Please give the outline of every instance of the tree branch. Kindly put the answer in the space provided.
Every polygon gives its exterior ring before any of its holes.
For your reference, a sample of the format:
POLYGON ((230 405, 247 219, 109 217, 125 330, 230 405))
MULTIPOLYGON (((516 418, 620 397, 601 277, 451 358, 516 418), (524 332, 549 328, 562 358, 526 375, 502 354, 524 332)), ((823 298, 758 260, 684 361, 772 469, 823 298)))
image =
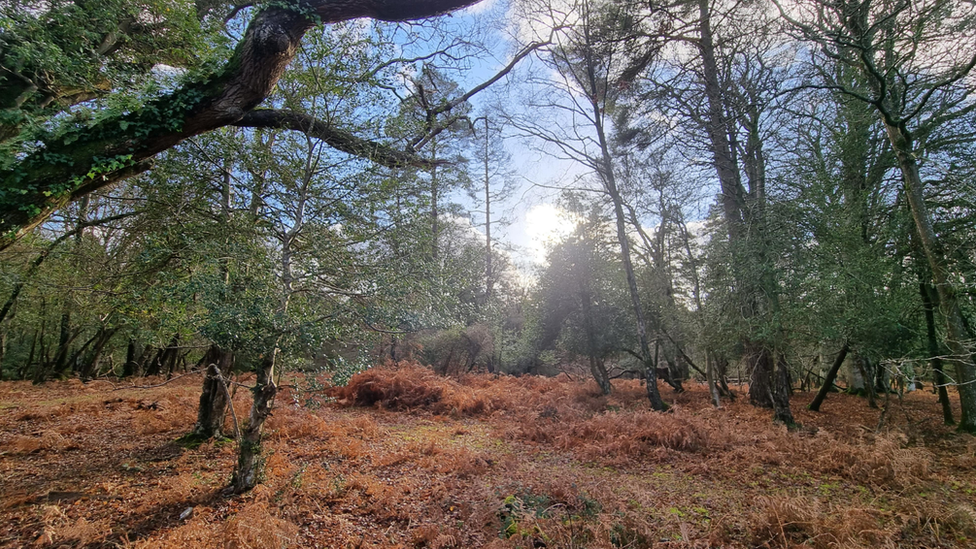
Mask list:
POLYGON ((104 224, 130 217, 142 213, 141 211, 135 211, 133 212, 127 212, 96 220, 79 223, 74 229, 63 234, 50 243, 31 263, 26 271, 18 282, 14 286, 11 294, 0 310, 0 323, 4 320, 19 296, 26 282, 32 279, 37 272, 40 266, 53 250, 63 242, 87 228, 104 224))
MULTIPOLYGON (((493 76, 484 82, 474 87, 464 94, 429 110, 428 119, 433 120, 438 115, 447 112, 470 99, 511 72, 518 63, 533 52, 552 43, 551 40, 543 42, 537 42, 529 45, 516 54, 510 62, 493 76)), ((429 127, 427 133, 410 144, 412 149, 419 149, 458 120, 453 119, 448 122, 429 127)))
POLYGON ((191 137, 236 123, 267 98, 296 54, 304 34, 319 23, 332 23, 364 17, 388 21, 405 21, 438 15, 473 4, 477 0, 287 0, 262 10, 255 15, 231 57, 220 70, 148 103, 136 111, 106 118, 92 126, 75 128, 42 140, 42 145, 11 168, 0 172, 0 249, 4 249, 45 220, 55 211, 71 200, 94 190, 96 181, 102 186, 121 179, 135 167, 142 167, 145 161, 191 137))
POLYGON ((387 145, 358 137, 310 115, 282 110, 264 109, 257 109, 247 113, 233 125, 239 127, 286 129, 302 132, 309 136, 322 141, 335 149, 360 157, 365 158, 387 167, 411 167, 430 168, 432 163, 409 152, 401 151, 387 145))

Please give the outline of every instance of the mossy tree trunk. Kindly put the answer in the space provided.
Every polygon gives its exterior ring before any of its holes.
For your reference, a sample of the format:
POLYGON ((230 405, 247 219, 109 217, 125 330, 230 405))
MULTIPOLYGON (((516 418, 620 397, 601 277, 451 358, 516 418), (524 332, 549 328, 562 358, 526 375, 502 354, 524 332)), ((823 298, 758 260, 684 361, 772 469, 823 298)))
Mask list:
POLYGON ((252 389, 253 397, 253 403, 247 423, 242 432, 239 443, 239 452, 237 465, 232 480, 232 488, 235 493, 242 493, 252 489, 262 480, 265 461, 264 451, 262 443, 263 425, 271 413, 277 389, 273 379, 274 369, 274 353, 263 359, 258 369, 256 386, 252 389))

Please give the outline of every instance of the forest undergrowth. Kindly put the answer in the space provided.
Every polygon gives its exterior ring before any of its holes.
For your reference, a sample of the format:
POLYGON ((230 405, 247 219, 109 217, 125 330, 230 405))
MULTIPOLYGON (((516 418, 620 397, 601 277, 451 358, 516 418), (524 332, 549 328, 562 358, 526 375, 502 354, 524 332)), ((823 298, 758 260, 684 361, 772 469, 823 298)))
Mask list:
MULTIPOLYGON (((712 409, 705 386, 689 383, 685 393, 664 392, 672 410, 665 414, 651 412, 638 380, 615 380, 613 395, 601 396, 595 384, 571 379, 480 375, 445 378, 413 363, 375 368, 355 376, 345 388, 328 388, 324 380, 298 375, 287 378, 267 426, 266 479, 256 490, 238 497, 224 494, 236 456, 233 440, 210 442, 191 449, 175 442, 192 427, 202 378, 195 373, 152 388, 102 380, 84 384, 76 380, 33 386, 26 382, 0 383, 0 547, 187 547, 464 548, 917 547, 970 547, 976 544, 976 440, 942 425, 939 404, 929 390, 880 398, 883 410, 869 408, 864 398, 831 393, 819 414, 804 409, 813 394, 795 392, 792 407, 801 427, 793 432, 770 422, 771 412, 750 406, 741 387, 737 401, 712 409)), ((233 398, 237 419, 246 418, 251 393, 240 387, 233 398)), ((166 381, 139 380, 146 387, 166 381)))

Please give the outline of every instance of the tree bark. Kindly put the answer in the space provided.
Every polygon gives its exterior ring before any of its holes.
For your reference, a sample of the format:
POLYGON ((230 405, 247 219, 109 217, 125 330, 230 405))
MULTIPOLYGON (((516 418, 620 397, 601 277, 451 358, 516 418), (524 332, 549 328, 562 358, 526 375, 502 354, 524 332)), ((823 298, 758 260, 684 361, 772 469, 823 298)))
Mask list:
POLYGON ((772 389, 774 368, 772 353, 768 348, 757 344, 751 344, 746 347, 745 357, 751 362, 750 367, 749 395, 751 404, 758 407, 773 408, 772 389))
POLYGON ((837 375, 849 351, 849 343, 845 342, 828 371, 821 387, 814 399, 808 407, 811 411, 820 411, 820 406, 833 386, 837 375))
POLYGON ((926 322, 928 347, 930 358, 930 363, 933 369, 935 385, 939 396, 939 401, 942 407, 944 423, 948 425, 954 425, 955 423, 946 385, 946 376, 944 375, 941 357, 941 348, 936 331, 935 318, 936 303, 938 299, 934 288, 923 280, 920 284, 920 290, 926 322))
POLYGON ((486 248, 485 263, 486 291, 485 296, 486 308, 490 306, 490 301, 493 291, 492 251, 491 228, 491 200, 489 170, 489 122, 487 114, 484 118, 485 126, 484 170, 485 184, 485 228, 486 248))
POLYGON ((117 328, 109 328, 101 327, 98 333, 91 351, 87 354, 79 371, 79 377, 83 380, 88 380, 98 375, 98 369, 100 358, 105 346, 117 331, 117 328))
POLYGON ((233 366, 234 356, 232 352, 222 349, 216 345, 212 344, 206 353, 203 361, 206 367, 202 390, 198 407, 198 416, 192 432, 193 436, 199 439, 219 438, 223 436, 223 424, 229 402, 224 379, 230 374, 233 366))
POLYGON ((676 393, 680 393, 684 391, 682 384, 682 371, 673 354, 667 345, 662 345, 664 352, 664 357, 667 367, 662 369, 665 373, 663 379, 676 393))
POLYGON ((775 371, 775 383, 772 395, 774 414, 774 421, 782 423, 792 429, 795 425, 795 420, 792 413, 789 402, 789 397, 792 391, 791 379, 788 365, 783 354, 779 353, 775 371))
POLYGON ((976 434, 976 367, 971 350, 967 348, 966 342, 971 340, 972 336, 966 326, 955 289, 950 282, 946 267, 946 256, 942 242, 935 232, 922 191, 924 184, 921 178, 912 148, 910 136, 905 129, 893 124, 886 117, 882 117, 890 142, 895 153, 902 173, 905 191, 922 247, 926 256, 947 330, 946 344, 950 350, 955 367, 957 388, 961 407, 961 416, 957 429, 976 434))
POLYGON ((274 354, 264 358, 259 366, 256 386, 252 389, 253 397, 253 402, 248 421, 241 435, 237 465, 232 480, 232 488, 235 493, 242 493, 254 488, 262 480, 264 464, 264 457, 262 444, 263 424, 271 413, 277 388, 273 380, 274 368, 274 354))
POLYGON ((789 397, 791 390, 791 384, 788 366, 782 353, 775 352, 762 345, 753 343, 746 350, 746 356, 754 357, 751 370, 749 393, 751 403, 755 406, 770 408, 774 410, 774 420, 792 426, 795 422, 789 404, 789 397))
POLYGON ((144 371, 144 376, 155 376, 160 374, 160 362, 164 352, 165 352, 165 348, 158 348, 155 353, 149 361, 144 371))
POLYGON ((716 409, 721 406, 720 395, 716 379, 715 368, 714 361, 710 353, 707 353, 706 360, 706 378, 713 405, 716 409))
POLYGON ((596 330, 593 324, 592 297, 585 285, 591 280, 588 260, 585 264, 587 270, 580 274, 579 281, 580 300, 587 340, 587 349, 590 371, 601 390, 602 394, 609 395, 612 389, 608 373, 602 360, 598 348, 596 330))
POLYGON ((138 348, 137 342, 132 338, 130 338, 127 347, 126 358, 121 375, 124 378, 130 377, 135 375, 138 367, 138 360, 137 356, 138 348))
POLYGON ((868 398, 868 406, 873 409, 878 408, 876 400, 876 395, 874 377, 874 371, 870 359, 858 354, 854 360, 863 381, 863 390, 868 398))
POLYGON ((78 327, 73 330, 69 330, 70 317, 62 313, 60 327, 59 345, 52 362, 47 368, 50 372, 56 375, 61 375, 67 372, 68 368, 74 366, 74 359, 79 351, 85 349, 91 340, 74 353, 71 353, 71 345, 77 337, 82 331, 82 327, 78 327))
MULTIPOLYGON (((34 359, 38 337, 39 331, 34 330, 31 345, 27 360, 25 363, 19 376, 21 379, 25 378, 28 370, 34 359)), ((36 384, 44 381, 43 377, 38 379, 36 370, 33 379, 33 383, 36 384)))
POLYGON ((60 322, 60 328, 59 345, 58 350, 55 355, 53 370, 57 372, 63 371, 65 366, 69 350, 68 348, 72 340, 70 326, 70 293, 65 299, 62 305, 62 312, 60 322))
POLYGON ((439 221, 439 187, 437 163, 437 140, 436 138, 431 141, 431 160, 432 166, 430 170, 430 214, 431 240, 431 258, 436 266, 439 258, 439 234, 440 230, 439 221))

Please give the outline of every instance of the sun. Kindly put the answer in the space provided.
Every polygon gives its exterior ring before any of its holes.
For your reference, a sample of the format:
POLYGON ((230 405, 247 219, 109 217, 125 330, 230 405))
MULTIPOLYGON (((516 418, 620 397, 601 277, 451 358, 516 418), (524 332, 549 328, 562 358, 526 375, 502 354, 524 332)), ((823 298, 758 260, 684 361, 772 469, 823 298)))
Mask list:
POLYGON ((525 231, 528 238, 531 258, 537 264, 545 263, 548 249, 554 244, 559 242, 571 233, 575 228, 578 222, 573 215, 552 204, 544 203, 535 206, 526 213, 525 222, 525 231))

